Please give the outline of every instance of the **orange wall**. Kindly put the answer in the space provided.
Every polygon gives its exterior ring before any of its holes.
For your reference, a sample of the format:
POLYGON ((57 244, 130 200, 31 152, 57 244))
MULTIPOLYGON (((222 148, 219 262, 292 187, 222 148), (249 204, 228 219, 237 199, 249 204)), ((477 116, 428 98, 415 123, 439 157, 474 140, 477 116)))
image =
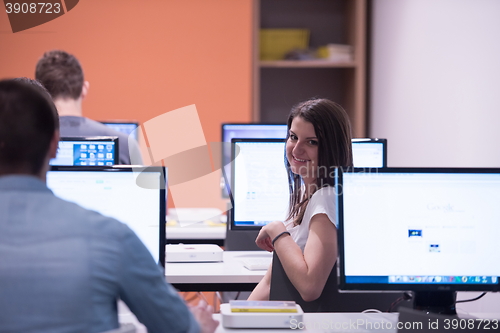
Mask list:
MULTIPOLYGON (((135 119, 142 123, 168 111, 192 104, 196 104, 207 142, 220 141, 220 123, 225 122, 243 122, 251 120, 251 0, 151 0, 147 1, 131 0, 84 0, 68 13, 50 22, 22 32, 12 34, 6 13, 2 10, 0 14, 0 78, 24 76, 33 77, 35 64, 45 50, 62 49, 75 55, 81 62, 86 78, 90 83, 89 94, 83 105, 84 115, 95 120, 114 119, 135 119)), ((205 188, 206 207, 214 206, 223 209, 226 203, 220 199, 220 190, 205 188)))

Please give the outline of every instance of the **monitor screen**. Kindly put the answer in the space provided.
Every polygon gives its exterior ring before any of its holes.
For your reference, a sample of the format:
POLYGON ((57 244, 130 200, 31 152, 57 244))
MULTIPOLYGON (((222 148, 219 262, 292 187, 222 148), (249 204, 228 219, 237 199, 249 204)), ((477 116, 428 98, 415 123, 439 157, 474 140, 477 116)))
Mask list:
POLYGON ((164 266, 165 240, 165 222, 166 198, 164 169, 160 167, 149 167, 140 172, 141 182, 137 181, 139 173, 137 169, 126 167, 79 167, 71 166, 65 167, 53 166, 47 174, 47 186, 53 191, 55 195, 65 200, 73 202, 85 208, 94 210, 106 216, 114 218, 128 225, 138 236, 150 252, 155 261, 164 266), (137 183, 148 184, 148 188, 141 187, 137 183))
POLYGON ((50 165, 55 165, 66 166, 70 165, 85 166, 108 166, 118 164, 118 138, 102 136, 103 137, 61 137, 59 143, 58 150, 56 158, 50 160, 50 165))
MULTIPOLYGON (((231 169, 230 165, 231 157, 231 148, 230 144, 232 139, 236 138, 240 139, 245 138, 251 139, 254 138, 263 139, 267 138, 276 139, 285 139, 287 135, 287 124, 274 124, 252 123, 226 123, 222 125, 222 135, 221 142, 223 143, 222 156, 222 166, 224 166, 226 174, 229 184, 231 184, 231 169)), ((222 185, 222 193, 223 197, 228 197, 224 182, 222 185)))
MULTIPOLYGON (((285 143, 283 139, 233 139, 233 155, 236 155, 234 150, 238 149, 239 153, 231 164, 232 168, 233 181, 230 189, 234 200, 234 206, 231 216, 231 229, 255 229, 275 220, 284 220, 287 216, 289 201, 289 188, 285 163, 285 143)), ((355 166, 373 168, 385 166, 386 154, 386 139, 353 139, 353 153, 355 166)))
POLYGON ((500 266, 492 263, 500 262, 500 253, 498 249, 498 239, 500 235, 500 207, 497 202, 500 197, 500 169, 388 168, 367 170, 359 169, 349 170, 339 173, 337 186, 338 195, 339 223, 340 288, 347 290, 413 290, 417 292, 478 291, 499 290, 500 266))
POLYGON ((134 131, 139 125, 139 123, 134 121, 102 121, 100 122, 116 131, 124 133, 127 135, 133 134, 134 139, 137 141, 138 139, 138 131, 134 131))
POLYGON ((233 176, 231 190, 234 202, 234 206, 231 216, 231 229, 254 229, 276 220, 284 220, 287 214, 289 193, 286 168, 284 162, 284 140, 276 139, 254 139, 250 140, 240 139, 233 139, 234 147, 239 147, 239 153, 232 163, 232 172, 233 176))
POLYGON ((353 163, 355 167, 372 168, 376 168, 387 167, 387 139, 369 138, 356 138, 352 139, 352 143, 353 163))

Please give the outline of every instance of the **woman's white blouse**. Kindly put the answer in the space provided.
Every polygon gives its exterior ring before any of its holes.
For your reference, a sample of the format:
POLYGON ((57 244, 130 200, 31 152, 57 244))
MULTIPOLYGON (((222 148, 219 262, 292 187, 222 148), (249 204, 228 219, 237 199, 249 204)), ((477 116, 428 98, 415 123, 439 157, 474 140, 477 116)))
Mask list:
POLYGON ((297 226, 293 226, 293 222, 289 221, 285 222, 286 228, 290 233, 294 241, 298 244, 303 252, 308 237, 310 221, 316 214, 326 214, 331 222, 338 228, 338 223, 336 219, 336 195, 334 187, 328 186, 329 187, 324 187, 314 193, 307 205, 301 224, 297 226))

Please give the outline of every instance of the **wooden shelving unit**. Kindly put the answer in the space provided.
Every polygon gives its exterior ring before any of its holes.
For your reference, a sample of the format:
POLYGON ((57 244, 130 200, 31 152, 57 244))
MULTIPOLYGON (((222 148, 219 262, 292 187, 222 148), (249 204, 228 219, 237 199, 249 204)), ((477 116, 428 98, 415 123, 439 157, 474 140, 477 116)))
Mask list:
POLYGON ((257 122, 284 122, 292 106, 300 101, 313 97, 324 97, 336 101, 345 108, 351 119, 354 137, 366 137, 366 4, 366 0, 254 0, 253 67, 253 120, 257 122), (259 60, 259 32, 260 28, 306 28, 311 31, 310 46, 314 48, 331 43, 352 45, 354 52, 353 60, 348 62, 335 62, 324 60, 290 61, 292 60, 263 61, 259 60))

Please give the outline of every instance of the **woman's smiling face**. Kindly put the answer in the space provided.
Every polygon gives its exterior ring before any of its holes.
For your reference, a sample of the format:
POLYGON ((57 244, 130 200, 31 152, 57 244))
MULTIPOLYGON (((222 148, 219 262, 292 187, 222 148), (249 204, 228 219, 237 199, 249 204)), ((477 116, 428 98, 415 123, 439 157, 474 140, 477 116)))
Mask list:
POLYGON ((286 143, 286 155, 292 172, 302 177, 304 183, 309 184, 314 183, 316 179, 315 171, 318 164, 318 141, 313 124, 305 120, 302 117, 298 116, 292 120, 289 133, 289 137, 286 143))

